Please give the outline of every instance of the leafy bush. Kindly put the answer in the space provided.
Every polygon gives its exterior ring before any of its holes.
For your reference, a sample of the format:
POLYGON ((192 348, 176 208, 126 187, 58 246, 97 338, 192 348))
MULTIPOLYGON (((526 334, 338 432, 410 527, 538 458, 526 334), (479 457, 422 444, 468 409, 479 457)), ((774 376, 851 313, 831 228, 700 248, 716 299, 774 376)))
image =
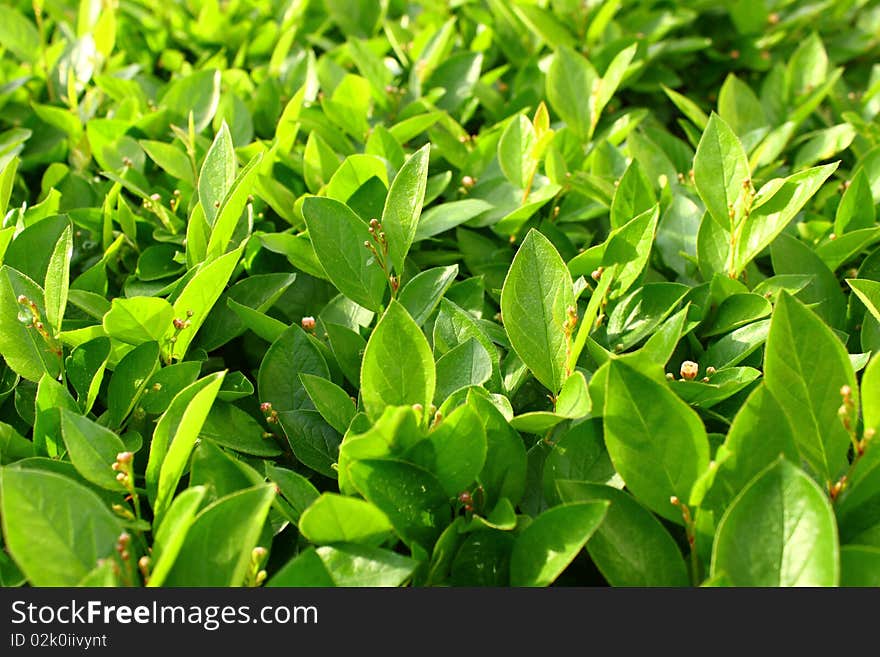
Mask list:
POLYGON ((3 530, 0 579, 4 585, 296 586, 317 585, 879 585, 880 567, 880 448, 872 441, 880 416, 880 233, 879 2, 544 2, 488 0, 448 3, 239 0, 201 2, 14 1, 0 7, 0 355, 0 513, 3 530))

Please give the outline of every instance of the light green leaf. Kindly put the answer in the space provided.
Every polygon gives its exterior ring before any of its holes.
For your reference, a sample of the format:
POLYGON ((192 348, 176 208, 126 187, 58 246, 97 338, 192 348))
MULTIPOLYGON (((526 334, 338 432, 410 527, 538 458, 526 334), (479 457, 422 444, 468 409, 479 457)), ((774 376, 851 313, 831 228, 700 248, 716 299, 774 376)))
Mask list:
POLYGON ((797 446, 802 456, 823 480, 836 481, 845 465, 850 440, 837 413, 842 401, 840 390, 845 384, 851 387, 856 414, 859 406, 855 375, 845 347, 824 322, 795 298, 783 293, 777 303, 771 322, 765 353, 765 383, 786 414, 793 430, 797 446))
POLYGON ((529 524, 516 539, 511 557, 510 570, 510 586, 548 586, 559 576, 577 555, 603 521, 609 505, 604 501, 564 504, 544 511, 529 524))
POLYGON ((757 476, 733 502, 719 523, 713 546, 711 576, 724 572, 733 586, 775 587, 784 586, 837 586, 840 572, 837 530, 833 511, 826 495, 805 473, 784 459, 780 459, 757 476))
POLYGON ((540 382, 553 393, 559 392, 566 377, 566 360, 570 343, 565 327, 570 308, 574 307, 573 283, 567 267, 550 241, 536 230, 530 230, 514 258, 503 285, 500 303, 505 330, 516 353, 540 382))
POLYGON ((262 485, 236 492, 221 498, 199 512, 188 531, 175 561, 164 582, 166 587, 220 587, 241 586, 247 573, 252 551, 256 546, 274 496, 272 485, 262 485))
POLYGON ((750 171, 745 151, 735 133, 721 117, 713 112, 699 142, 694 160, 694 180, 698 192, 712 218, 723 228, 730 230, 733 224, 729 213, 732 207, 735 211, 743 200, 744 182, 750 179, 750 171))
POLYGON ((8 466, 0 469, 0 517, 2 521, 5 546, 31 585, 39 587, 60 586, 74 586, 94 568, 100 559, 111 557, 122 528, 121 524, 98 495, 84 486, 60 474, 34 469, 14 469, 8 466))
POLYGON ((635 497, 649 508, 667 519, 678 523, 682 522, 680 510, 669 501, 675 495, 684 503, 688 503, 693 485, 709 465, 709 444, 705 429, 699 416, 666 386, 645 376, 620 360, 614 359, 609 362, 604 414, 605 440, 611 460, 635 497))
POLYGON ((218 215, 220 205, 231 189, 236 175, 236 161, 232 139, 228 126, 224 120, 213 142, 206 155, 199 174, 198 185, 198 196, 208 224, 213 226, 218 215))
POLYGON ((393 527, 384 513, 371 503, 357 498, 330 493, 324 493, 303 512, 299 520, 299 531, 311 542, 319 545, 333 543, 348 542, 374 546, 378 547, 387 540, 393 531, 393 527))
POLYGON ((367 225, 346 205, 330 198, 308 197, 303 204, 303 212, 313 247, 330 281, 344 294, 359 305, 374 311, 380 310, 387 283, 385 272, 365 244, 372 241, 367 225))
POLYGON ((426 189, 430 149, 429 143, 410 156, 392 182, 387 195, 381 221, 388 243, 388 256, 395 272, 400 276, 404 270, 404 261, 415 237, 426 189))
POLYGON ((365 410, 372 419, 378 418, 387 406, 421 404, 426 410, 433 400, 436 383, 435 367, 430 347, 423 333, 399 302, 393 300, 371 334, 364 353, 360 381, 361 395, 365 410))

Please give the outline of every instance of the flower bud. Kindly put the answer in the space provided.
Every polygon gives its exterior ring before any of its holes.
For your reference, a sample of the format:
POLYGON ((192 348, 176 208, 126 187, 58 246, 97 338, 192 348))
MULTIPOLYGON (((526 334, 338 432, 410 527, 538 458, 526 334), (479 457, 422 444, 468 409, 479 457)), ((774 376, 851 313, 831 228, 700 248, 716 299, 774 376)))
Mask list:
POLYGON ((315 329, 316 321, 314 317, 310 316, 302 317, 301 324, 302 328, 307 331, 312 331, 315 329))
POLYGON ((698 364, 689 360, 687 360, 681 363, 680 372, 681 377, 687 380, 693 380, 697 376, 699 368, 698 364))

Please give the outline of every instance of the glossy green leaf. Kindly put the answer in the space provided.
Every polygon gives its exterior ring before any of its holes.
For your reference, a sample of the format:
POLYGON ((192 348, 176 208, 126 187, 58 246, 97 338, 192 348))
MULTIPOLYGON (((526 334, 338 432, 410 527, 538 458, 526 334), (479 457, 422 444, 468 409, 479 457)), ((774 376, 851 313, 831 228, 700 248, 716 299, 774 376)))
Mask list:
POLYGON ((565 327, 570 307, 574 307, 573 284, 568 269, 551 242, 539 232, 531 230, 519 248, 504 282, 501 297, 501 309, 506 332, 515 351, 540 382, 554 393, 561 388, 566 375, 565 366, 570 340, 565 327))
POLYGON ((712 574, 724 572, 733 586, 837 586, 840 575, 839 551, 834 513, 824 492, 802 471, 783 458, 759 473, 733 502, 719 523, 713 547, 711 570, 712 574))
POLYGON ((404 272, 404 261, 415 236, 425 194, 427 179, 430 144, 421 148, 408 159, 392 182, 388 192, 381 219, 382 229, 385 233, 388 245, 388 256, 395 272, 399 275, 404 272))
POLYGON ((116 461, 118 454, 126 451, 125 446, 120 438, 110 430, 75 412, 62 408, 60 426, 66 448, 71 461, 78 471, 88 480, 104 488, 114 491, 121 491, 126 488, 116 479, 117 473, 111 467, 116 461))
POLYGON ((224 121, 215 137, 213 142, 206 155, 199 174, 198 185, 199 200, 209 225, 214 225, 221 203, 231 188, 236 174, 236 160, 231 135, 228 127, 224 121))
POLYGON ((604 501, 565 504, 549 509, 533 520, 516 539, 511 557, 510 570, 510 586, 548 586, 561 574, 587 542, 604 520, 609 504, 604 501))
POLYGON ((174 307, 164 299, 156 297, 135 297, 133 298, 117 298, 113 299, 110 311, 103 317, 103 327, 108 336, 136 346, 151 341, 161 341, 172 325, 174 317, 174 307))
POLYGON ((44 471, 3 467, 0 471, 0 507, 5 545, 11 555, 33 586, 74 586, 95 567, 100 559, 111 557, 117 540, 122 530, 121 523, 94 492, 62 475, 44 471))
POLYGON ((417 544, 426 549, 430 549, 451 517, 448 497, 440 483, 431 473, 417 466, 402 461, 386 459, 366 459, 353 462, 347 469, 356 489, 369 501, 384 512, 403 540, 417 544))
POLYGON ((620 360, 612 360, 609 365, 604 416, 605 439, 612 462, 635 497, 653 511, 674 522, 682 522, 680 511, 670 503, 670 497, 675 496, 685 503, 689 500, 694 483, 707 467, 709 460, 709 445, 704 426, 698 415, 664 385, 645 376, 620 360), (651 404, 642 403, 650 398, 651 404))
POLYGON ((744 197, 744 182, 751 179, 747 157, 741 143, 729 125, 719 116, 713 113, 710 117, 699 143, 694 160, 694 179, 697 190, 713 220, 728 230, 732 228, 733 222, 729 213, 732 207, 735 211, 740 205, 744 197))
POLYGON ((560 479, 557 484, 563 503, 600 501, 605 500, 609 502, 608 510, 603 521, 587 543, 587 551, 611 586, 635 587, 683 587, 689 584, 687 569, 681 551, 673 538, 658 519, 626 493, 611 487, 584 482, 560 479))
POLYGON ((428 342, 421 330, 398 301, 392 301, 373 331, 364 352, 360 383, 362 400, 366 411, 373 418, 378 417, 387 406, 420 404, 427 409, 434 397, 436 378, 434 362, 428 342))
POLYGON ((193 521, 185 537, 176 559, 163 584, 168 587, 225 587, 242 585, 251 557, 252 549, 257 545, 262 527, 273 499, 274 492, 271 486, 261 485, 225 496, 200 511, 193 521))
POLYGON ((789 419, 800 454, 822 479, 836 481, 845 464, 849 443, 849 437, 838 415, 842 400, 840 394, 841 387, 847 385, 851 387, 856 410, 859 406, 854 372, 845 348, 828 326, 811 311, 793 297, 782 293, 772 317, 765 355, 765 383, 789 419))
POLYGON ((357 498, 328 493, 324 493, 303 512, 299 520, 300 532, 310 541, 318 545, 345 542, 377 546, 382 544, 393 530, 392 526, 385 514, 369 502, 357 498))
POLYGON ((365 244, 372 243, 368 227, 348 206, 329 198, 308 197, 303 204, 303 212, 313 246, 328 277, 341 292, 357 303, 373 311, 380 310, 387 283, 385 273, 365 244))
POLYGON ((224 373, 220 372, 203 378, 184 389, 175 397, 168 409, 159 420, 154 431, 146 472, 147 489, 154 512, 154 525, 159 528, 163 516, 170 505, 178 483, 184 471, 200 431, 213 403, 223 379, 224 373))

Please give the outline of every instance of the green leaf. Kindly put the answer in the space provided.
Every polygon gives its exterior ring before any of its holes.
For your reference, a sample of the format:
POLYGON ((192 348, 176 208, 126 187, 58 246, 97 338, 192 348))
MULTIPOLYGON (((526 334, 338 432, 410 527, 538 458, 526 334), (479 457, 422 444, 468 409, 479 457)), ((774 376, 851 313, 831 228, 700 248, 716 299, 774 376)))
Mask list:
POLYGON ((391 183, 382 213, 381 225, 387 239, 388 247, 388 256, 395 272, 400 276, 404 271, 404 261, 414 239, 425 195, 430 151, 430 143, 417 151, 406 161, 391 183))
POLYGON ((458 390, 473 385, 479 386, 488 381, 492 374, 492 361, 490 356, 483 346, 473 337, 454 347, 440 358, 436 362, 437 386, 434 396, 434 404, 441 404, 451 395, 458 390))
POLYGON ((262 158, 262 154, 257 154, 246 165, 231 184, 216 213, 206 251, 207 261, 212 260, 225 253, 239 223, 241 215, 255 186, 255 180, 262 158))
MULTIPOLYGON (((318 555, 314 547, 309 547, 298 554, 286 564, 273 576, 266 582, 266 587, 333 587, 335 584, 322 560, 318 555)), ((366 570, 369 564, 364 564, 366 570)))
POLYGON ((458 407, 438 425, 429 432, 426 440, 419 441, 407 452, 406 459, 434 473, 449 497, 453 497, 465 490, 475 481, 485 465, 487 450, 487 442, 484 428, 476 412, 470 406, 464 405, 458 407))
POLYGON ((505 330, 516 353, 538 380, 553 393, 559 392, 566 377, 566 361, 570 340, 565 328, 570 308, 574 307, 573 283, 567 267, 550 241, 536 230, 530 230, 514 258, 503 285, 500 304, 505 330))
POLYGON ((41 50, 41 35, 30 21, 12 6, 2 5, 0 9, 0 40, 6 48, 22 61, 31 63, 36 62, 41 50))
MULTIPOLYGON (((280 456, 281 452, 276 443, 264 436, 264 428, 252 415, 233 404, 220 401, 219 397, 223 394, 222 387, 218 394, 218 400, 214 402, 199 432, 199 438, 208 439, 222 446, 244 454, 266 457, 280 456)), ((227 384, 232 375, 228 373, 224 379, 223 384, 227 384)))
POLYGON ((122 491, 126 489, 116 478, 116 473, 111 467, 116 461, 117 455, 126 451, 124 443, 115 433, 91 420, 62 407, 60 425, 65 445, 71 461, 79 473, 90 482, 112 491, 122 491))
POLYGON ((191 486, 175 497, 162 525, 156 533, 152 548, 152 567, 147 587, 158 587, 162 586, 176 559, 197 514, 203 503, 207 490, 204 486, 191 486))
POLYGON ((529 119, 521 114, 517 114, 507 125, 498 142, 498 161, 504 175, 513 186, 518 189, 525 189, 531 181, 533 173, 538 163, 533 154, 533 150, 537 139, 534 127, 529 119))
POLYGON ((152 341, 143 343, 129 352, 120 360, 113 373, 108 388, 108 406, 110 426, 119 427, 138 402, 148 382, 159 367, 159 346, 157 342, 152 341))
POLYGON ((552 107, 572 130, 584 141, 591 138, 596 118, 592 115, 593 103, 587 101, 599 83, 599 76, 588 60, 569 47, 560 46, 555 53, 546 77, 546 96, 552 107))
POLYGON ((473 392, 469 392, 467 403, 474 408, 484 427, 487 446, 485 462, 478 478, 485 491, 487 506, 492 507, 502 498, 506 498, 515 504, 521 499, 526 486, 527 457, 525 445, 521 437, 509 424, 507 420, 490 400, 473 392))
POLYGON ((32 325, 33 318, 29 310, 17 300, 22 294, 35 303, 40 311, 43 294, 38 285, 15 270, 3 264, 0 268, 0 354, 11 369, 23 378, 37 382, 44 374, 48 374, 54 378, 60 371, 60 359, 32 325))
POLYGON ((302 206, 303 213, 314 249, 329 279, 342 293, 360 305, 374 311, 380 310, 387 283, 385 272, 364 243, 373 243, 367 225, 347 206, 340 202, 329 198, 307 197, 302 206))
POLYGON ((160 527, 164 515, 171 503, 175 490, 187 464, 201 429, 223 380, 224 372, 219 372, 200 379, 177 394, 168 409, 160 418, 153 433, 146 473, 146 487, 154 512, 154 527, 160 527))
POLYGON ((577 555, 603 521, 609 505, 604 501, 564 504, 544 511, 529 524, 516 539, 511 556, 510 571, 510 586, 548 586, 560 575, 577 555))
POLYGON ((612 360, 609 364, 604 415, 605 440, 612 462, 635 497, 653 511, 673 522, 682 523, 680 511, 670 503, 670 498, 675 495, 684 503, 688 503, 693 485, 709 465, 709 445, 705 429, 698 415, 666 386, 647 377, 620 360, 612 360), (652 400, 646 405, 642 400, 652 400))
POLYGON ((587 543, 587 549, 591 557, 610 585, 620 587, 682 587, 690 585, 686 566, 680 550, 672 536, 655 517, 628 494, 611 487, 579 481, 559 480, 557 484, 560 496, 565 503, 607 500, 610 505, 603 521, 587 543))
POLYGON ((745 221, 733 258, 733 273, 738 274, 744 270, 747 264, 767 247, 791 221, 827 179, 837 169, 838 163, 833 163, 799 172, 783 180, 769 181, 756 195, 751 213, 745 221))
POLYGON ((138 143, 155 163, 173 177, 181 180, 192 186, 195 182, 192 165, 184 150, 174 145, 158 141, 146 140, 139 140, 138 143))
POLYGON ((108 336, 136 346, 148 342, 161 341, 171 327, 174 317, 174 309, 170 303, 164 299, 156 297, 138 297, 129 298, 116 297, 112 301, 111 308, 104 316, 102 321, 104 330, 108 336))
POLYGON ((781 458, 757 476, 733 502, 719 523, 712 551, 711 574, 725 573, 733 586, 777 587, 782 586, 837 586, 839 579, 839 551, 834 513, 824 492, 803 471, 781 458))
POLYGON ((369 545, 378 547, 388 539, 394 529, 385 514, 371 503, 357 498, 330 493, 324 493, 303 512, 299 520, 299 528, 304 537, 318 545, 324 544, 346 542, 369 545))
POLYGON ((74 586, 94 568, 100 559, 112 557, 117 540, 122 530, 120 522, 94 492, 64 476, 45 471, 5 467, 0 470, 0 508, 5 546, 31 585, 40 587, 59 586, 74 586))
POLYGON ((610 460, 604 441, 601 419, 594 418, 575 424, 560 434, 555 434, 552 449, 546 457, 543 467, 542 483, 544 495, 548 502, 579 501, 560 499, 557 483, 560 480, 580 481, 623 488, 623 483, 610 460))
POLYGON ((654 205, 611 233, 606 243, 602 259, 602 266, 607 269, 614 267, 613 275, 614 279, 609 292, 608 299, 616 299, 626 293, 638 279, 649 260, 659 217, 659 205, 654 205))
POLYGON ((880 320, 880 282, 867 279, 846 279, 846 282, 858 298, 864 305, 874 318, 880 320))
POLYGON ((385 513, 397 532, 404 541, 417 544, 429 551, 445 526, 450 522, 451 514, 448 497, 439 481, 428 471, 415 465, 401 461, 388 459, 365 459, 355 461, 348 466, 348 474, 357 490, 366 498, 385 513))
POLYGON ((796 238, 782 232, 771 245, 771 254, 774 273, 781 275, 789 275, 794 274, 811 276, 811 282, 796 295, 801 302, 809 305, 830 327, 843 328, 846 312, 846 300, 837 277, 828 268, 811 247, 796 238))
POLYGON ((266 471, 270 480, 275 483, 284 499, 290 506, 293 512, 292 521, 298 522, 300 516, 310 504, 320 496, 319 492, 311 482, 300 474, 287 469, 267 464, 266 471))
POLYGON ((636 217, 651 209, 656 204, 656 197, 652 184, 635 158, 627 168, 616 187, 610 210, 610 219, 612 229, 620 228, 636 217))
POLYGON ((768 127, 765 113, 760 101, 750 87, 731 72, 726 78, 718 94, 718 114, 728 125, 731 129, 747 145, 746 150, 751 151, 755 143, 755 134, 763 128, 768 127))
POLYGON ((339 448, 343 438, 315 410, 296 410, 279 413, 278 418, 294 454, 299 461, 313 470, 329 478, 333 479, 337 477, 335 466, 339 457, 339 448))
POLYGON ((766 385, 760 385, 751 393, 734 418, 724 442, 718 449, 714 459, 718 465, 712 486, 701 504, 702 508, 716 511, 716 518, 725 510, 737 494, 758 474, 781 455, 794 463, 798 457, 794 435, 783 410, 766 385))
POLYGON ((404 307, 418 326, 422 326, 433 312, 457 276, 459 269, 457 264, 446 267, 435 267, 421 272, 412 278, 402 289, 399 296, 399 301, 404 307))
POLYGON ((772 318, 765 353, 765 381, 768 388, 779 403, 791 424, 797 446, 802 456, 823 480, 836 481, 846 463, 849 446, 849 437, 838 415, 842 400, 839 391, 843 385, 851 386, 856 415, 858 411, 858 397, 855 376, 846 349, 826 324, 795 298, 783 293, 780 297, 772 318))
POLYGON ((199 173, 198 186, 198 197, 209 225, 213 226, 218 215, 221 203, 231 189, 236 173, 236 161, 232 139, 229 129, 224 121, 217 133, 212 144, 207 153, 199 173))
POLYGON ((195 518, 186 536, 175 561, 163 584, 167 587, 226 587, 243 585, 250 561, 252 549, 256 546, 274 496, 273 486, 261 485, 222 497, 201 511, 195 518))
POLYGON ((478 198, 471 198, 434 205, 423 212, 420 217, 415 236, 414 241, 424 240, 450 230, 475 218, 493 208, 492 204, 478 198))
POLYGON ((64 452, 60 427, 60 409, 66 409, 70 411, 78 411, 78 407, 66 387, 45 374, 39 382, 34 403, 35 416, 32 439, 36 450, 38 454, 45 454, 51 457, 60 457, 64 452))
POLYGON ((402 585, 411 578, 418 566, 417 561, 388 550, 368 546, 343 544, 334 546, 321 546, 316 551, 335 585, 341 587, 396 587, 402 585))
POLYGON ((838 205, 834 221, 834 231, 837 235, 841 235, 848 231, 875 227, 876 213, 871 191, 871 186, 864 169, 859 169, 852 177, 838 205))
POLYGON ((430 347, 423 333, 399 302, 393 299, 371 334, 364 353, 360 381, 361 397, 367 414, 373 419, 377 418, 387 406, 421 404, 426 410, 433 400, 436 383, 435 367, 430 347))
POLYGON ((72 227, 67 226, 53 248, 46 273, 44 288, 45 292, 45 307, 47 323, 53 335, 58 335, 61 331, 61 326, 67 303, 70 278, 70 263, 73 251, 72 227))
POLYGON ((182 359, 186 354, 190 344, 229 281, 243 252, 243 246, 208 263, 201 265, 195 274, 188 282, 174 302, 173 317, 184 322, 184 327, 178 331, 172 324, 166 329, 165 338, 169 340, 174 337, 170 350, 172 357, 176 356, 182 359))
POLYGON ((301 373, 300 378, 307 393, 321 416, 340 434, 344 435, 357 412, 356 404, 348 393, 330 380, 307 373, 301 373))
POLYGON ((743 190, 744 182, 750 179, 750 170, 745 151, 735 133, 721 117, 713 112, 703 133, 696 151, 693 165, 695 186, 711 217, 722 227, 728 230, 732 229, 733 223, 729 214, 731 207, 736 211, 741 204, 744 197, 743 190))

